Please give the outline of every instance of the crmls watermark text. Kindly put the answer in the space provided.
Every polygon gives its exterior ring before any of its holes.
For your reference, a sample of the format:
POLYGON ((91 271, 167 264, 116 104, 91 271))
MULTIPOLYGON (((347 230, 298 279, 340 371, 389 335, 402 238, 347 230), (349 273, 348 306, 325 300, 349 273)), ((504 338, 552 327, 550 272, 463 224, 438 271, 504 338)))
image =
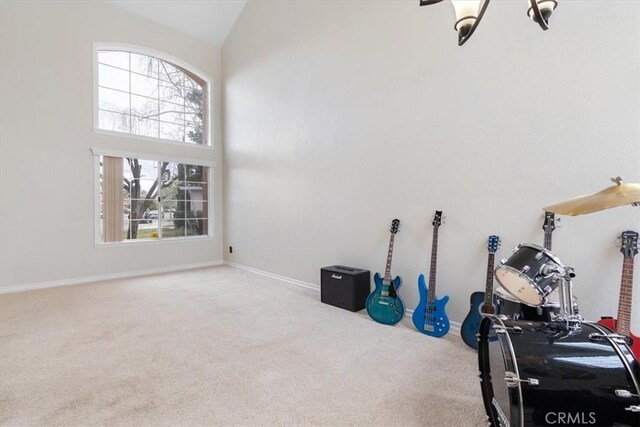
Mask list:
POLYGON ((545 420, 548 424, 553 425, 592 425, 596 424, 595 412, 591 412, 587 413, 583 412, 577 412, 573 413, 569 412, 550 412, 545 415, 545 420))

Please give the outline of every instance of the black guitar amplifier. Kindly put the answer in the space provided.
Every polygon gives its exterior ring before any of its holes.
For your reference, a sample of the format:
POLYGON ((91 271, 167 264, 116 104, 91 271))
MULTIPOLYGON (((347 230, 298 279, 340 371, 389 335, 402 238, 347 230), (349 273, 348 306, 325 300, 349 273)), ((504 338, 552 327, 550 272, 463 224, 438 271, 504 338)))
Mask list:
POLYGON ((321 302, 328 304, 354 312, 361 310, 365 308, 365 302, 370 292, 370 272, 367 270, 338 265, 327 267, 321 269, 321 302))

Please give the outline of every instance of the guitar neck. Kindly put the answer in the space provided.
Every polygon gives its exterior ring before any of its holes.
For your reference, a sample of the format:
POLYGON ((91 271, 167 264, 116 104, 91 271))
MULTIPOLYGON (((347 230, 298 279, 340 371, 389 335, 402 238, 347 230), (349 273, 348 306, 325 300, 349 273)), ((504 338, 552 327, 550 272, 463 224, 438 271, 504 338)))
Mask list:
POLYGON ((634 267, 633 257, 624 257, 620 289, 617 320, 616 332, 621 335, 626 336, 630 336, 632 297, 632 287, 634 267))
POLYGON ((391 280, 391 268, 393 252, 394 241, 395 235, 391 233, 390 238, 389 245, 388 254, 385 272, 385 282, 389 283, 391 280))
POLYGON ((548 250, 552 250, 552 231, 550 230, 545 230, 544 235, 544 248, 548 250))
POLYGON ((495 258, 495 254, 491 251, 488 256, 487 269, 487 273, 485 291, 485 300, 484 302, 486 306, 492 305, 493 301, 493 278, 495 258))
POLYGON ((434 227, 433 234, 432 248, 430 266, 430 272, 428 286, 429 284, 428 294, 428 298, 429 304, 433 304, 435 300, 436 290, 436 279, 437 261, 438 239, 438 227, 434 227))

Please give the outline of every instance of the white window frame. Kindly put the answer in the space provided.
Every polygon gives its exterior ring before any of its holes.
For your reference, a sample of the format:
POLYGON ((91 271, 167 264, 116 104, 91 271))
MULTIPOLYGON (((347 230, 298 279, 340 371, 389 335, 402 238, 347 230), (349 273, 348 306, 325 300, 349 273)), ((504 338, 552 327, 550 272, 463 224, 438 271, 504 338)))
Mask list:
POLYGON ((177 58, 159 51, 149 48, 129 44, 117 43, 95 42, 93 45, 93 131, 96 133, 125 138, 136 139, 141 141, 175 145, 200 149, 213 150, 212 134, 213 114, 212 80, 207 74, 177 58), (140 135, 124 132, 113 131, 99 128, 99 73, 98 52, 101 50, 114 50, 150 56, 175 65, 188 71, 196 75, 206 82, 207 106, 205 119, 207 132, 206 137, 206 144, 196 144, 140 135))
POLYGON ((98 148, 92 148, 91 150, 94 160, 94 247, 98 248, 109 247, 118 247, 134 245, 157 244, 184 242, 203 240, 209 240, 214 238, 214 209, 215 205, 214 194, 214 172, 218 162, 205 160, 175 156, 144 153, 98 148), (100 156, 108 156, 124 158, 135 158, 143 160, 164 161, 204 166, 208 167, 207 176, 208 181, 207 204, 207 209, 208 233, 205 235, 177 237, 154 239, 127 239, 117 242, 102 242, 100 235, 100 223, 102 219, 100 217, 100 156))

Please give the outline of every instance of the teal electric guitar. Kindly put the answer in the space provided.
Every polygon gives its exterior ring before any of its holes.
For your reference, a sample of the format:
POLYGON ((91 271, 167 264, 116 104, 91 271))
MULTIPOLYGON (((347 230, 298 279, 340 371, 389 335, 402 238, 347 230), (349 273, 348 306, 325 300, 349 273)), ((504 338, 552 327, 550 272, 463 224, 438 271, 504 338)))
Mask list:
POLYGON ((374 276, 375 289, 368 297, 366 301, 366 310, 370 317, 377 322, 388 325, 393 325, 397 323, 404 317, 405 311, 405 307, 403 302, 398 293, 402 280, 399 275, 392 279, 391 272, 391 267, 395 235, 397 234, 400 222, 398 219, 394 219, 391 224, 389 245, 387 261, 384 278, 382 278, 378 272, 374 276))

